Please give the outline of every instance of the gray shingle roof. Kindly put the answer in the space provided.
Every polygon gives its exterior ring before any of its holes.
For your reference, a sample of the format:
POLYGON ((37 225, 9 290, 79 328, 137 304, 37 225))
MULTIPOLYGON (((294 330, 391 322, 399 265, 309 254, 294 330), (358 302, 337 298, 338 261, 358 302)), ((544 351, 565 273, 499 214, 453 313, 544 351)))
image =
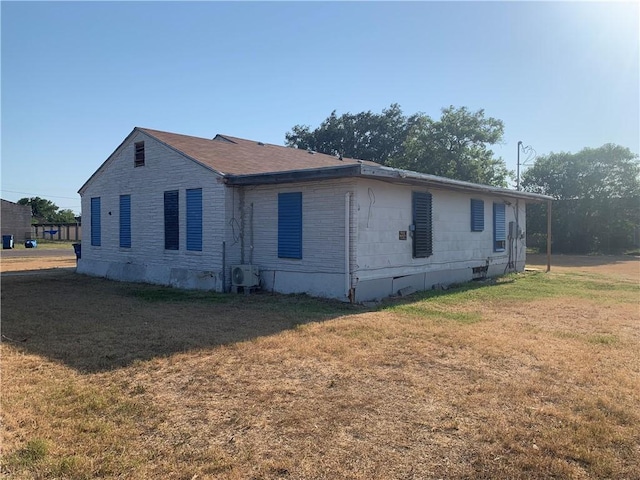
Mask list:
POLYGON ((159 131, 145 128, 138 128, 138 130, 147 134, 178 151, 224 175, 248 175, 292 171, 307 170, 356 164, 378 165, 377 163, 347 158, 341 160, 337 157, 320 153, 310 153, 305 150, 253 141, 225 135, 218 135, 213 139, 209 139, 159 131))

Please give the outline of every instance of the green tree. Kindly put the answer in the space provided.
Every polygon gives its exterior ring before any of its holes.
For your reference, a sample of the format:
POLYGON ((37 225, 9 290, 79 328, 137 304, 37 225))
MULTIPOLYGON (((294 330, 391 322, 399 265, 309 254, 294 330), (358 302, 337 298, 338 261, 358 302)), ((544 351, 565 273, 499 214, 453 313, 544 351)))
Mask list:
MULTIPOLYGON (((522 174, 522 188, 527 191, 549 195, 557 199, 553 204, 552 224, 553 248, 555 252, 574 253, 617 253, 634 247, 640 225, 640 166, 638 156, 625 147, 612 144, 606 144, 598 148, 586 148, 575 154, 565 152, 548 154, 537 158, 533 166, 522 174)), ((532 205, 527 212, 527 231, 531 238, 542 237, 546 229, 546 205, 532 205)))
POLYGON ((457 108, 453 106, 443 109, 440 120, 434 120, 421 112, 406 117, 398 104, 393 104, 379 115, 370 111, 354 114, 348 113, 338 116, 334 110, 314 131, 308 126, 296 125, 285 136, 287 146, 314 150, 322 153, 375 161, 384 165, 478 183, 505 186, 510 175, 503 160, 495 157, 488 146, 501 141, 504 129, 503 123, 498 119, 484 117, 484 111, 471 112, 465 107, 457 108))
POLYGON ((76 221, 76 217, 74 213, 71 209, 62 209, 57 212, 56 218, 56 222, 61 223, 73 223, 76 221))
POLYGON ((502 141, 504 126, 502 121, 491 117, 486 118, 482 109, 472 113, 465 107, 458 108, 452 106, 443 109, 440 120, 434 120, 426 116, 421 117, 410 131, 404 143, 403 154, 392 161, 392 165, 401 168, 471 182, 506 187, 508 179, 513 176, 502 159, 494 157, 494 152, 488 147, 502 141))
POLYGON ((559 199, 610 198, 627 198, 640 195, 640 164, 637 156, 628 148, 612 144, 606 144, 598 148, 586 148, 575 154, 565 152, 555 153, 538 157, 532 167, 524 172, 522 176, 522 188, 527 191, 549 195, 559 199))
POLYGON ((60 210, 58 206, 50 200, 38 197, 24 198, 18 199, 17 203, 23 205, 30 205, 32 212, 32 219, 33 223, 70 223, 75 221, 75 216, 72 210, 68 209, 60 210))
POLYGON ((387 109, 383 109, 382 114, 376 114, 369 111, 355 114, 347 113, 338 116, 335 110, 314 130, 305 125, 296 125, 285 136, 287 146, 305 149, 309 149, 326 154, 375 161, 385 165, 392 159, 401 154, 403 142, 409 130, 416 122, 420 115, 406 117, 398 104, 393 104, 387 109))

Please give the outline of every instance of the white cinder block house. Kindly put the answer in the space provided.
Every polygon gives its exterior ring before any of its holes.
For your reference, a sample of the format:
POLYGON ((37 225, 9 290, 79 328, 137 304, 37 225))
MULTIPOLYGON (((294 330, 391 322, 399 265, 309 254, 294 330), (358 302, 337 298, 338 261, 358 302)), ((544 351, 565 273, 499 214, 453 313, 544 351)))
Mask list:
POLYGON ((381 166, 376 163, 332 156, 221 135, 206 139, 134 127, 133 131, 79 190, 82 199, 83 241, 77 272, 119 280, 155 283, 178 287, 227 291, 258 284, 265 290, 287 293, 303 292, 313 295, 359 302, 386 297, 408 286, 419 290, 524 269, 526 252, 524 228, 527 202, 548 201, 550 197, 464 182, 381 166))

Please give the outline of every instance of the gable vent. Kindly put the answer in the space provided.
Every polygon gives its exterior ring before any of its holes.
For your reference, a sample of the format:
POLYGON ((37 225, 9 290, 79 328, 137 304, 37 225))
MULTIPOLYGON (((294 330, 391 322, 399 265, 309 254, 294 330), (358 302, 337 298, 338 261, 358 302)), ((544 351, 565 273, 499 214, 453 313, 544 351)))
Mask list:
POLYGON ((219 141, 235 144, 237 143, 233 141, 232 140, 225 137, 222 135, 218 134, 212 139, 215 141, 219 141))

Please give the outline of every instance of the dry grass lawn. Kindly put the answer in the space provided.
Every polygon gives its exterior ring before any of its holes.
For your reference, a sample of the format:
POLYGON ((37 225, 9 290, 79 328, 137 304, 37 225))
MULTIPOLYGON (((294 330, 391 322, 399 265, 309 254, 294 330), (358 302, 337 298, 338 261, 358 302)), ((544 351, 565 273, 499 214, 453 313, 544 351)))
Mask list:
POLYGON ((0 264, 0 272, 15 272, 34 271, 76 267, 76 260, 75 256, 64 256, 59 256, 42 257, 28 258, 23 257, 9 258, 3 258, 0 264))
POLYGON ((259 294, 250 297, 181 291, 149 285, 119 283, 65 272, 46 275, 7 276, 2 278, 2 446, 1 475, 9 479, 334 479, 548 479, 640 479, 640 262, 628 257, 583 269, 575 265, 545 273, 528 273, 383 303, 375 310, 295 296, 259 294))

